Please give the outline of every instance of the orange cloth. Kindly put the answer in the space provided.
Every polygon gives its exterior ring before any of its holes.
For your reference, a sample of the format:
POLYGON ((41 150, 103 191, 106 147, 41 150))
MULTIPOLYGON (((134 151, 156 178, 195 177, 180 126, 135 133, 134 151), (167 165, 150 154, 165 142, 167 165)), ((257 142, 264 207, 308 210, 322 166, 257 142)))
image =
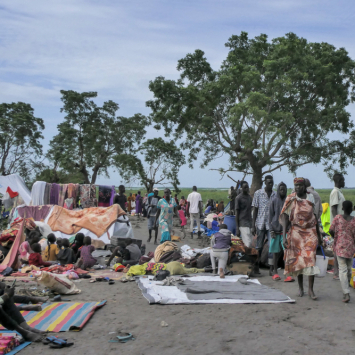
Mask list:
POLYGON ((78 211, 68 210, 57 205, 54 206, 52 213, 48 221, 48 225, 51 227, 52 231, 60 231, 68 235, 76 234, 81 228, 85 228, 96 234, 97 237, 101 237, 117 219, 120 216, 124 215, 125 213, 117 203, 107 208, 99 207, 86 208, 78 211))

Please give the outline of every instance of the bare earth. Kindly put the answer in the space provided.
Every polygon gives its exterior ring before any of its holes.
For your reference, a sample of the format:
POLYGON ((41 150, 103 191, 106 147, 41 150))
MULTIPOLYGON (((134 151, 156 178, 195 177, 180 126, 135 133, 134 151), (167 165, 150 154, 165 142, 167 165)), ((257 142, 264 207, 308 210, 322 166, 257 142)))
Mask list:
MULTIPOLYGON (((331 275, 315 280, 315 291, 320 300, 314 301, 307 296, 301 298, 297 297, 297 283, 274 282, 269 276, 265 269, 259 279, 261 283, 272 287, 276 287, 292 298, 296 299, 296 304, 232 305, 149 305, 142 295, 135 282, 123 283, 118 281, 113 285, 98 282, 92 284, 86 279, 76 285, 83 291, 78 295, 64 297, 76 301, 94 301, 107 300, 107 305, 97 311, 81 332, 62 332, 58 336, 74 340, 75 346, 57 351, 45 345, 33 343, 19 353, 23 355, 30 354, 125 354, 136 355, 205 354, 306 354, 353 354, 355 343, 355 291, 351 293, 352 301, 348 304, 341 303, 342 295, 339 281, 333 281, 331 275), (108 333, 122 330, 133 333, 136 339, 123 344, 109 342, 113 335, 108 333), (161 327, 161 321, 168 323, 168 327, 161 327)), ((146 221, 134 222, 136 237, 145 241, 148 235, 146 221)), ((197 247, 197 240, 191 240, 188 235, 185 240, 191 247, 197 247)), ((147 247, 147 251, 155 250, 154 246, 151 242, 147 247)), ((305 291, 307 287, 305 278, 305 291)))

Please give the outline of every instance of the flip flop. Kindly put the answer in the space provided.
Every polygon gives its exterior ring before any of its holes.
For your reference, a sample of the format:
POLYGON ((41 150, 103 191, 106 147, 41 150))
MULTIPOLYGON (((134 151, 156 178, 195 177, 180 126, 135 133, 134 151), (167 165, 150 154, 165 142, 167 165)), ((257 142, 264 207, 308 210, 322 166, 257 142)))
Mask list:
POLYGON ((276 274, 272 276, 272 278, 274 281, 278 281, 281 280, 280 276, 277 274, 276 274))
MULTIPOLYGON (((51 342, 49 344, 51 348, 61 348, 69 346, 75 344, 71 342, 68 343, 66 339, 63 339, 55 337, 56 339, 51 342)), ((51 337, 46 337, 49 338, 51 337)))
POLYGON ((42 341, 43 344, 47 345, 58 339, 58 337, 56 336, 49 336, 45 338, 42 341))
POLYGON ((108 284, 111 285, 115 284, 115 281, 113 280, 109 280, 108 284))
POLYGON ((284 280, 284 282, 293 282, 296 280, 290 276, 289 276, 285 278, 287 279, 284 280))

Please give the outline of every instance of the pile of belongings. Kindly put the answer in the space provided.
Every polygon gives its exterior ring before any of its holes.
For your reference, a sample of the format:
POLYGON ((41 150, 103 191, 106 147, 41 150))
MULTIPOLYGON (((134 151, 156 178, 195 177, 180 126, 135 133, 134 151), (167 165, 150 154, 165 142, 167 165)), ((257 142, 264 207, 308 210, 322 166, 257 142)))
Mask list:
MULTIPOLYGON (((17 217, 11 224, 9 229, 2 231, 1 235, 0 236, 0 244, 4 247, 5 247, 9 248, 14 241, 20 228, 23 218, 21 217, 17 217)), ((32 220, 34 219, 26 218, 25 223, 25 227, 29 230, 34 230, 36 227, 36 223, 32 220)))

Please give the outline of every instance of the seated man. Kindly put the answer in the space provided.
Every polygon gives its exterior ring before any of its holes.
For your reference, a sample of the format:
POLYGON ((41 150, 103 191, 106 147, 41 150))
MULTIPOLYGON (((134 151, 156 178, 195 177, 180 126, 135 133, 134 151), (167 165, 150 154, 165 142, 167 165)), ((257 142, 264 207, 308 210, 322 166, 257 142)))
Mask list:
POLYGON ((138 264, 140 259, 142 255, 141 251, 137 244, 133 243, 131 238, 127 238, 123 244, 123 245, 122 244, 118 247, 114 249, 113 253, 107 263, 108 266, 113 258, 113 257, 117 256, 120 258, 116 261, 118 262, 125 266, 130 265, 130 266, 138 264), (129 256, 127 252, 127 250, 129 252, 129 256), (123 246, 124 245, 125 245, 125 249, 123 246), (122 255, 117 255, 120 254, 122 255))
POLYGON ((14 303, 13 296, 14 298, 14 287, 6 287, 3 283, 0 286, 0 322, 6 329, 11 330, 15 330, 23 336, 25 340, 30 341, 37 342, 41 341, 43 332, 39 330, 33 328, 28 325, 18 309, 14 303))
POLYGON ((119 258, 117 260, 117 262, 122 264, 124 260, 130 260, 130 253, 128 249, 126 249, 126 244, 122 242, 113 250, 113 251, 111 256, 106 264, 108 266, 110 266, 110 264, 113 258, 115 257, 119 258))

